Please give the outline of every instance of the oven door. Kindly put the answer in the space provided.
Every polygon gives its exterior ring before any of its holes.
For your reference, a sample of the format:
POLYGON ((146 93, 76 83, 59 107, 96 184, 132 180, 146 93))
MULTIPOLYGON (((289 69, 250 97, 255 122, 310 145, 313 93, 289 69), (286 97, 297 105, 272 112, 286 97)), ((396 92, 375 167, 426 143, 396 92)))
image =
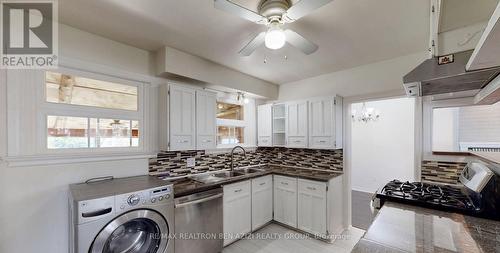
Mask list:
POLYGON ((163 216, 156 212, 151 210, 142 209, 140 210, 134 210, 120 215, 105 226, 96 237, 89 251, 91 253, 164 253, 168 243, 169 227, 167 222, 163 216))

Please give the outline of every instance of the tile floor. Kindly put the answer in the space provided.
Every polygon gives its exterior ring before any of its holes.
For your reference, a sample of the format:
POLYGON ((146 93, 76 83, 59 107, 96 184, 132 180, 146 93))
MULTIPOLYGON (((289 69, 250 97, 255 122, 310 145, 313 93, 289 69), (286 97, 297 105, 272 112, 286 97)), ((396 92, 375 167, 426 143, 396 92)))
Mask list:
POLYGON ((365 231, 357 228, 351 227, 343 233, 343 237, 338 239, 332 244, 310 238, 304 238, 303 234, 294 231, 276 224, 271 223, 271 224, 253 233, 253 238, 245 239, 240 240, 224 248, 223 253, 309 253, 329 253, 333 252, 337 253, 350 252, 355 245, 363 235, 365 231))

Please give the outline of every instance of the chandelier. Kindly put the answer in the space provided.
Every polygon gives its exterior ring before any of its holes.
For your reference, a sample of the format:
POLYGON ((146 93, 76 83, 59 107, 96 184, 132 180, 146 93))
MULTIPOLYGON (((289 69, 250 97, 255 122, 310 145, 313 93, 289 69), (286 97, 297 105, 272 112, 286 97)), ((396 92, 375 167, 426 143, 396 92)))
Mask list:
POLYGON ((380 117, 380 112, 370 107, 366 107, 366 103, 363 103, 362 106, 361 110, 358 114, 355 109, 354 111, 353 109, 352 114, 351 116, 353 121, 357 121, 367 123, 371 121, 377 121, 380 117))

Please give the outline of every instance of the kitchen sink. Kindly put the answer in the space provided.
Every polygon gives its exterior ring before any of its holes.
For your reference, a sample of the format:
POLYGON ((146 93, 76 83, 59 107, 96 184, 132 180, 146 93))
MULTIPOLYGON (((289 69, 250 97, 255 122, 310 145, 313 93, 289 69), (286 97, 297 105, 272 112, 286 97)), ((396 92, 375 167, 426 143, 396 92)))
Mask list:
POLYGON ((250 168, 246 168, 242 169, 236 169, 235 172, 237 172, 245 174, 249 174, 262 172, 266 171, 264 169, 250 168))
POLYGON ((215 183, 223 180, 225 179, 221 177, 217 177, 213 174, 205 174, 203 175, 196 175, 189 177, 192 179, 198 182, 207 184, 208 183, 215 183))
POLYGON ((224 171, 226 172, 222 172, 213 174, 214 177, 223 178, 234 177, 239 176, 247 174, 239 171, 224 171))

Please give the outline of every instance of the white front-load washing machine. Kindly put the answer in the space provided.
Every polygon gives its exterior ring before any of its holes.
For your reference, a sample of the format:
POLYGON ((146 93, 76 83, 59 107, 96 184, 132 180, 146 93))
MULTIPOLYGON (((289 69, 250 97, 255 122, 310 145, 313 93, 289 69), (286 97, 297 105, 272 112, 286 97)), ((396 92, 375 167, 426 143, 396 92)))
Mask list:
POLYGON ((174 230, 174 216, 173 185, 166 185, 165 181, 151 176, 135 177, 107 180, 70 185, 70 196, 69 200, 70 214, 70 253, 174 253, 174 230))

